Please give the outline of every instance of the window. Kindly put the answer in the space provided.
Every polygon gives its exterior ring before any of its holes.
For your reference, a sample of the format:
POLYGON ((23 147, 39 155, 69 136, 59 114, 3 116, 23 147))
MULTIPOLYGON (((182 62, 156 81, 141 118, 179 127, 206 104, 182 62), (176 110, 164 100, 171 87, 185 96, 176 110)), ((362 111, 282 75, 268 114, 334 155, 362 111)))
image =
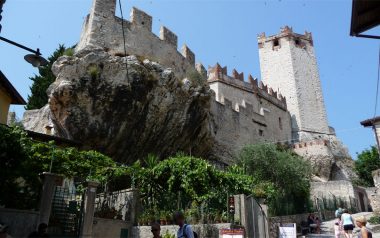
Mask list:
POLYGON ((299 39, 297 37, 295 40, 295 44, 298 45, 302 44, 301 43, 299 39))
POLYGON ((273 41, 273 47, 275 47, 279 46, 279 41, 280 40, 276 39, 274 40, 273 41))
POLYGON ((280 116, 278 119, 279 123, 279 127, 281 131, 283 129, 282 124, 282 120, 280 116))
POLYGON ((264 131, 260 129, 259 130, 259 134, 260 136, 264 136, 264 131))

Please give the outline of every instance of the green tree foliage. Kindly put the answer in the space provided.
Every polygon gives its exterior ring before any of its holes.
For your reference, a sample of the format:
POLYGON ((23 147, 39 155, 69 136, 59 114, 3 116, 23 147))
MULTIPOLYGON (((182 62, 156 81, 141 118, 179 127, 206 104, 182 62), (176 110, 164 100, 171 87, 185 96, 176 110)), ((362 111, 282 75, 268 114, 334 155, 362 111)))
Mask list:
POLYGON ((48 96, 46 92, 49 86, 54 82, 56 78, 51 69, 53 64, 57 59, 63 55, 68 54, 66 55, 71 55, 73 50, 72 47, 67 49, 64 45, 60 45, 55 51, 48 59, 48 63, 46 66, 42 66, 38 68, 40 74, 30 78, 33 82, 32 86, 30 87, 31 91, 31 95, 28 96, 27 104, 25 107, 25 109, 29 110, 42 108, 44 106, 48 103, 48 96))
POLYGON ((36 208, 39 197, 39 193, 42 185, 39 176, 42 172, 48 172, 52 163, 51 172, 61 174, 68 178, 78 178, 83 181, 88 180, 96 180, 104 183, 115 177, 119 176, 125 172, 125 168, 116 165, 112 159, 95 151, 79 151, 74 148, 60 148, 51 143, 42 143, 34 141, 26 136, 26 133, 18 127, 13 128, 4 126, 0 126, 0 176, 1 180, 0 187, 0 204, 7 207, 20 208, 36 208))
POLYGON ((358 175, 359 179, 355 182, 359 185, 371 187, 375 186, 374 185, 374 184, 372 176, 372 171, 379 169, 380 169, 380 160, 378 151, 376 147, 375 146, 371 146, 371 148, 363 151, 357 155, 357 159, 355 162, 355 170, 358 175))
POLYGON ((248 175, 251 175, 255 181, 257 181, 254 191, 255 195, 259 196, 264 193, 268 201, 271 213, 277 215, 301 212, 305 211, 305 205, 309 204, 311 167, 309 162, 303 159, 292 152, 282 148, 278 148, 272 144, 264 144, 260 145, 249 145, 244 147, 239 154, 238 159, 238 163, 248 175))

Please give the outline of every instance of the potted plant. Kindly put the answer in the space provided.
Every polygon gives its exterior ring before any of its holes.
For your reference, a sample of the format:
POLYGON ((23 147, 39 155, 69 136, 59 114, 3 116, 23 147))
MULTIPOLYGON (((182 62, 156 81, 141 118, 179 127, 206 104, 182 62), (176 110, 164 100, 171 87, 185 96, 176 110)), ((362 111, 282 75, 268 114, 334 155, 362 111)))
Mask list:
POLYGON ((215 222, 217 223, 221 223, 222 221, 222 216, 220 212, 216 212, 215 215, 215 222))
POLYGON ((170 234, 167 230, 166 233, 161 237, 164 238, 175 238, 175 235, 174 234, 170 234))
POLYGON ((226 211, 223 211, 221 217, 223 223, 227 223, 228 221, 228 215, 226 211))
POLYGON ((165 211, 161 211, 159 215, 160 215, 159 219, 160 221, 160 225, 166 225, 167 224, 166 215, 165 211))
POLYGON ((166 213, 166 217, 167 225, 172 225, 173 223, 172 216, 172 212, 171 211, 167 211, 166 213))

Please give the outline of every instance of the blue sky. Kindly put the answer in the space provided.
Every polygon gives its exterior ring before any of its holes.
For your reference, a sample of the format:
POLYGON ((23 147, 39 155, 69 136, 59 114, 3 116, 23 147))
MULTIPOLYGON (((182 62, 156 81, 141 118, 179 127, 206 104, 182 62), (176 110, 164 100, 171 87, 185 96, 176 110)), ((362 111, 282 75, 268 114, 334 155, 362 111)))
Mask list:
MULTIPOLYGON (((144 0, 122 0, 124 17, 129 18, 130 7, 135 6, 153 16, 153 32, 158 33, 160 25, 165 25, 178 35, 179 46, 185 43, 195 52, 197 60, 208 66, 219 62, 222 66, 227 65, 230 73, 234 67, 240 72, 250 73, 260 78, 257 41, 257 35, 262 32, 270 35, 279 32, 280 27, 287 25, 292 26, 294 31, 302 34, 305 30, 313 32, 314 45, 317 57, 330 126, 335 127, 338 136, 348 147, 352 156, 376 142, 371 130, 360 126, 359 121, 373 116, 378 59, 379 41, 367 39, 349 37, 349 31, 351 12, 351 0, 334 1, 312 0, 299 1, 279 0, 274 1, 226 0, 222 1, 212 0, 184 1, 144 0)), ((61 44, 71 46, 79 40, 82 24, 91 7, 92 0, 7 0, 4 6, 1 35, 33 48, 39 47, 44 56, 48 56, 61 44)), ((30 92, 29 87, 32 82, 28 78, 36 74, 37 70, 24 61, 23 57, 27 52, 0 41, 0 68, 25 99, 30 92)), ((16 112, 22 118, 23 106, 12 106, 11 110, 16 112)))

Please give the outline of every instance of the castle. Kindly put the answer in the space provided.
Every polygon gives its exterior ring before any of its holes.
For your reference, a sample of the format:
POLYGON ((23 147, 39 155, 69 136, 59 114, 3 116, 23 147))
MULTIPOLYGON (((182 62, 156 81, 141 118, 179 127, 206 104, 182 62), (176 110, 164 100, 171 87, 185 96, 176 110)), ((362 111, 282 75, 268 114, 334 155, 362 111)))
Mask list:
MULTIPOLYGON (((293 147, 294 151, 312 162, 316 181, 327 181, 350 180, 352 176, 352 160, 328 123, 311 33, 297 34, 289 27, 282 28, 279 34, 267 36, 263 33, 258 36, 258 45, 262 80, 258 80, 250 75, 246 78, 235 69, 229 74, 227 68, 217 63, 206 71, 203 65, 195 62, 195 55, 186 44, 178 51, 177 36, 166 27, 161 27, 159 37, 152 33, 152 17, 137 8, 132 8, 130 21, 115 16, 116 0, 94 0, 91 11, 85 20, 80 40, 76 47, 75 59, 64 57, 55 63, 53 71, 57 76, 57 80, 49 90, 50 96, 49 105, 39 110, 27 111, 24 116, 24 124, 27 129, 43 132, 45 126, 53 127, 58 135, 77 140, 88 140, 91 145, 93 137, 99 137, 95 145, 105 152, 108 147, 122 155, 127 153, 130 157, 146 151, 148 146, 154 152, 162 150, 169 153, 179 149, 194 148, 194 153, 229 164, 233 163, 236 152, 246 144, 261 143, 280 143, 293 147), (140 113, 147 112, 152 100, 143 101, 148 95, 127 95, 127 91, 131 88, 131 78, 124 79, 123 71, 125 67, 118 65, 127 55, 137 67, 148 67, 166 81, 169 73, 161 67, 169 68, 182 83, 163 84, 169 92, 160 92, 153 96, 166 97, 160 107, 167 107, 164 111, 171 114, 162 119, 163 113, 151 114, 165 123, 160 129, 146 121, 147 115, 132 115, 133 120, 124 119, 135 109, 140 113), (76 101, 68 96, 77 93, 72 89, 87 84, 85 66, 95 64, 101 65, 102 76, 107 82, 100 81, 95 83, 107 83, 110 95, 100 91, 112 106, 119 98, 108 98, 112 96, 123 97, 124 103, 132 100, 132 106, 128 108, 119 103, 116 110, 125 110, 125 116, 117 114, 115 120, 126 120, 118 123, 107 120, 109 115, 93 108, 90 104, 101 103, 82 88, 84 94, 76 101), (207 86, 193 85, 189 81, 189 72, 198 72, 207 86), (128 85, 122 94, 113 94, 119 86, 124 84, 128 85), (143 126, 135 122, 135 118, 143 118, 143 126), (138 63, 137 58, 131 56, 137 56, 146 59, 138 63), (175 125, 169 131, 166 127, 175 125), (78 100, 83 104, 79 108, 78 100), (179 88, 186 91, 178 92, 179 88)), ((313 191, 326 193, 324 185, 313 191)), ((152 86, 141 91, 136 93, 148 93, 152 86)), ((150 112, 157 112, 157 104, 153 108, 150 112)), ((339 183, 331 188, 339 189, 339 183)), ((352 186, 350 182, 342 187, 352 186)))

